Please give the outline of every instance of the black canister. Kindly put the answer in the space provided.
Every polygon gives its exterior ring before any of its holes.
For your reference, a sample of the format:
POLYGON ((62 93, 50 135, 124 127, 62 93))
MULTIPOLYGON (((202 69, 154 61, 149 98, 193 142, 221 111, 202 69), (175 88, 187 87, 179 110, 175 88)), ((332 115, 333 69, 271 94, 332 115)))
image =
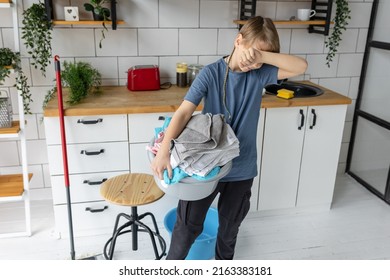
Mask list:
POLYGON ((181 62, 176 64, 176 83, 178 87, 186 87, 187 85, 187 63, 181 62))

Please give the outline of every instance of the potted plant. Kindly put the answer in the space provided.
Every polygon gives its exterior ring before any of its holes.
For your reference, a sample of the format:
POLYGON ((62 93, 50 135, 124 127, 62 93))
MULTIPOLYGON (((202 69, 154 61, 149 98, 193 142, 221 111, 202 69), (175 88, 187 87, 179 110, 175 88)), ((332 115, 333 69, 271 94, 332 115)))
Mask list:
MULTIPOLYGON (((100 87, 101 85, 101 75, 98 70, 92 67, 89 63, 80 61, 73 63, 64 61, 63 65, 63 69, 61 71, 61 81, 63 86, 69 88, 69 93, 67 97, 68 98, 66 102, 72 105, 78 104, 80 102, 90 94, 96 94, 101 93, 100 87)), ((52 90, 49 90, 44 99, 43 107, 47 106, 47 103, 52 97, 57 90, 55 86, 52 90)))
POLYGON ((51 20, 47 16, 44 3, 40 2, 39 3, 35 3, 29 8, 23 11, 22 30, 22 38, 27 49, 29 55, 33 56, 32 57, 31 65, 33 65, 36 69, 40 68, 42 75, 45 76, 46 72, 46 68, 51 62, 50 60, 52 56, 51 39, 52 24, 51 20))
POLYGON ((110 9, 104 6, 104 4, 112 2, 109 0, 90 0, 90 3, 85 3, 84 6, 85 10, 93 13, 93 16, 94 20, 100 20, 98 21, 104 20, 108 20, 108 19, 110 16, 110 9))
POLYGON ((85 2, 84 7, 86 11, 92 12, 94 20, 99 21, 103 21, 102 25, 103 27, 102 32, 101 30, 102 37, 99 43, 99 48, 102 48, 102 40, 105 39, 105 31, 109 31, 108 30, 105 24, 105 21, 109 20, 109 18, 111 14, 110 9, 105 6, 105 4, 107 4, 111 2, 111 0, 90 0, 90 3, 86 3, 85 2))
POLYGON ((32 100, 30 91, 29 87, 27 83, 27 78, 24 74, 21 65, 20 52, 14 52, 8 48, 0 48, 0 85, 2 85, 6 78, 10 76, 12 68, 16 74, 16 82, 14 86, 20 93, 23 99, 24 111, 27 114, 31 114, 29 103, 33 101, 32 100))
POLYGON ((341 40, 342 33, 346 28, 348 24, 348 20, 352 17, 350 15, 351 11, 349 8, 347 0, 335 0, 336 8, 336 12, 334 20, 334 25, 332 34, 329 36, 325 42, 325 44, 328 49, 328 53, 326 57, 326 63, 329 68, 331 63, 337 51, 337 49, 341 40))

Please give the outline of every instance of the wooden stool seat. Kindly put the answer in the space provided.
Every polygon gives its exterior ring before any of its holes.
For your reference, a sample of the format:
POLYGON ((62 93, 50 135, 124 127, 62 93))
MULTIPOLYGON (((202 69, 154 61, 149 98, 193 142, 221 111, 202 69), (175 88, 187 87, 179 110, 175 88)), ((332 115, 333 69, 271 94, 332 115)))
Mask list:
POLYGON ((101 187, 100 192, 102 196, 105 200, 110 202, 114 204, 125 206, 138 206, 148 204, 158 200, 165 194, 161 191, 156 184, 152 175, 140 173, 134 173, 132 174, 125 174, 114 177, 104 182, 101 187))
POLYGON ((138 215, 137 210, 137 206, 148 204, 156 201, 161 198, 164 194, 157 186, 152 175, 140 173, 134 173, 132 174, 125 174, 116 176, 104 182, 101 186, 100 193, 105 200, 116 205, 127 206, 131 207, 131 215, 124 213, 119 213, 116 218, 115 224, 112 236, 106 243, 104 247, 103 254, 106 259, 113 259, 116 241, 119 236, 126 233, 132 233, 132 250, 138 250, 138 232, 145 232, 149 234, 156 258, 160 259, 165 255, 166 247, 165 241, 160 234, 157 225, 154 215, 149 212, 138 215), (154 230, 141 221, 145 217, 149 216, 153 222, 154 230), (161 253, 158 252, 155 237, 159 241, 161 253), (127 221, 122 225, 119 225, 121 217, 127 221), (106 251, 109 246, 109 252, 106 251))

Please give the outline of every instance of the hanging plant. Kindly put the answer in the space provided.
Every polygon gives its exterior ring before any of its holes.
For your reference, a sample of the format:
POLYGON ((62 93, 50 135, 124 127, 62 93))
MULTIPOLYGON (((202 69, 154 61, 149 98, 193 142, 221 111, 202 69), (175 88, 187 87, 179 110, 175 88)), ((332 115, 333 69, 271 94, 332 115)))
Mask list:
POLYGON ((103 21, 102 25, 103 29, 101 31, 102 36, 99 42, 99 48, 102 48, 102 42, 105 38, 105 32, 108 31, 108 30, 105 24, 105 21, 110 20, 109 18, 111 13, 109 8, 105 7, 104 5, 109 3, 112 1, 110 0, 90 0, 90 3, 86 3, 85 2, 84 7, 86 11, 92 12, 94 20, 97 21, 103 21))
POLYGON ((23 11, 22 30, 22 38, 29 54, 32 58, 31 66, 32 64, 38 70, 38 66, 43 76, 46 76, 46 68, 51 62, 50 60, 52 56, 51 40, 52 38, 51 31, 52 33, 52 23, 47 16, 44 3, 41 2, 33 4, 29 9, 23 11))
POLYGON ((326 40, 325 44, 328 49, 328 53, 326 57, 326 63, 329 68, 332 61, 334 57, 337 52, 343 31, 346 30, 346 26, 348 25, 348 20, 351 19, 349 6, 347 0, 335 0, 336 8, 336 12, 334 20, 334 26, 332 34, 326 40))
POLYGON ((31 95, 29 87, 27 83, 27 78, 24 74, 21 65, 20 52, 14 52, 8 48, 0 48, 0 85, 2 85, 5 79, 10 76, 12 68, 16 74, 16 82, 14 86, 18 91, 22 97, 23 101, 24 110, 25 114, 31 114, 30 107, 29 105, 32 101, 31 95))

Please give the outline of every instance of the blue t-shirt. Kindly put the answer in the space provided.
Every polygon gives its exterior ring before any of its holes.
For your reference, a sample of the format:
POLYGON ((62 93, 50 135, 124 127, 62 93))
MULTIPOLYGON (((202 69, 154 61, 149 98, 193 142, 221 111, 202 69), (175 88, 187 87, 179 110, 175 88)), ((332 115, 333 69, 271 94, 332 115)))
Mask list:
POLYGON ((272 65, 264 64, 261 68, 247 72, 234 72, 229 69, 226 90, 226 102, 227 112, 223 100, 223 85, 227 64, 222 57, 217 61, 204 67, 192 84, 184 99, 196 105, 198 105, 204 97, 204 104, 203 113, 220 114, 224 114, 227 122, 232 128, 240 142, 240 155, 233 160, 233 165, 232 169, 228 175, 224 177, 221 181, 237 181, 250 179, 256 177, 257 173, 257 153, 256 144, 257 128, 259 117, 263 89, 266 85, 277 82, 277 74, 278 68, 272 65))

